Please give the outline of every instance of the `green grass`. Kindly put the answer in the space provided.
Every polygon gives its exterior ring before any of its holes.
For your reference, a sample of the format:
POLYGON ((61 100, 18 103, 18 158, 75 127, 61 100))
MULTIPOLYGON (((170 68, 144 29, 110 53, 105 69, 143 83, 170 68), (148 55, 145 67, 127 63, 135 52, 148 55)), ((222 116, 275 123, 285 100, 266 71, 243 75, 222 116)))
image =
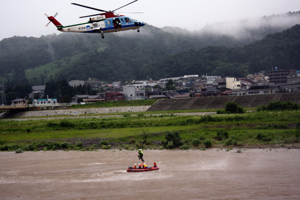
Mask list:
MULTIPOLYGON (((142 133, 143 135, 143 129, 147 129, 147 134, 151 134, 153 133, 157 134, 162 133, 169 131, 177 131, 189 129, 196 127, 196 125, 191 127, 182 126, 168 127, 154 127, 134 128, 124 128, 106 129, 96 130, 92 129, 82 130, 61 130, 57 131, 25 133, 26 132, 20 133, 15 132, 9 133, 1 133, 1 140, 9 143, 14 142, 19 142, 37 140, 54 140, 52 139, 61 140, 73 138, 90 139, 98 139, 96 138, 106 139, 110 138, 112 139, 128 137, 135 137, 139 138, 142 133)), ((161 138, 160 136, 157 138, 161 138)))
MULTIPOLYGON (((196 116, 180 116, 163 113, 159 115, 136 115, 138 116, 128 115, 127 117, 97 118, 86 118, 39 120, 15 121, 0 121, 0 148, 3 149, 1 145, 25 143, 31 143, 35 141, 45 141, 88 140, 105 139, 110 142, 117 143, 122 142, 133 145, 129 147, 135 148, 135 145, 147 145, 152 148, 159 148, 154 141, 165 141, 165 135, 169 132, 179 132, 183 142, 193 148, 205 148, 204 141, 210 140, 213 147, 225 147, 229 146, 250 147, 279 144, 292 144, 300 142, 300 111, 281 111, 279 112, 253 112, 242 114, 231 114, 196 116), (226 137, 218 137, 218 131, 227 132, 226 137), (193 142, 196 138, 201 143, 195 147, 193 147, 193 142), (147 140, 147 143, 140 142, 147 140)), ((186 150, 187 146, 181 147, 186 150)))

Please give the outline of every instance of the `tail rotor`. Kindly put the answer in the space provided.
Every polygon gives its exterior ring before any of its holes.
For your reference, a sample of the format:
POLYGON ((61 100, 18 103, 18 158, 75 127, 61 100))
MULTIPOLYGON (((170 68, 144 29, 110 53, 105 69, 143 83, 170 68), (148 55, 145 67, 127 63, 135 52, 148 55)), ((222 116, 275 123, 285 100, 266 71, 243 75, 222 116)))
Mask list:
POLYGON ((49 20, 49 21, 46 25, 46 27, 51 23, 53 18, 54 18, 59 14, 57 13, 52 17, 51 17, 46 14, 45 15, 49 20))

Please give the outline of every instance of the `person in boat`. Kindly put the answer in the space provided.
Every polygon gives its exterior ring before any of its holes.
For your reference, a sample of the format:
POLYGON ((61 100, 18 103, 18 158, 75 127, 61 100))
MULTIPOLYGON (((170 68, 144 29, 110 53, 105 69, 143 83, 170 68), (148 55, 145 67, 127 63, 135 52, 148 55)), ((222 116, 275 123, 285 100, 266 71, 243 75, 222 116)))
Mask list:
POLYGON ((144 169, 148 169, 148 166, 144 163, 143 167, 144 169))
POLYGON ((153 164, 153 167, 157 167, 157 165, 155 161, 153 164))
POLYGON ((139 162, 139 169, 142 169, 143 165, 143 162, 141 165, 139 162))
POLYGON ((136 169, 136 163, 133 167, 133 169, 136 169))
POLYGON ((143 156, 143 152, 142 149, 139 149, 138 156, 139 159, 143 161, 141 162, 144 162, 143 156))

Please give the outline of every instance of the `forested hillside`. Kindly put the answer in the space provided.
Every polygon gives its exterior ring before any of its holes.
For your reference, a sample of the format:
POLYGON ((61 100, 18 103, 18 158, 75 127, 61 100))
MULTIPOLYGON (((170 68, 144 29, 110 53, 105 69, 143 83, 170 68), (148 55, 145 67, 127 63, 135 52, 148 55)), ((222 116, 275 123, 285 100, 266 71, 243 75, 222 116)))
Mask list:
POLYGON ((197 32, 188 32, 179 28, 165 28, 161 29, 148 25, 142 28, 140 33, 129 31, 113 34, 106 34, 105 39, 101 39, 99 34, 72 34, 68 33, 56 35, 43 36, 39 38, 27 37, 15 37, 4 39, 0 42, 0 84, 6 82, 6 85, 14 86, 23 84, 44 84, 51 79, 56 80, 86 79, 94 77, 104 81, 110 81, 153 78, 157 79, 172 76, 180 76, 186 74, 205 74, 242 77, 249 73, 254 73, 263 70, 269 70, 274 67, 285 68, 296 68, 300 66, 299 45, 299 25, 285 31, 282 31, 300 20, 300 11, 279 16, 264 17, 252 27, 253 22, 240 22, 232 31, 226 33, 225 24, 216 24, 208 26, 197 32))
POLYGON ((201 75, 205 74, 227 76, 240 77, 244 77, 249 73, 253 73, 271 70, 277 67, 280 69, 299 69, 300 65, 300 25, 297 25, 287 30, 279 33, 268 35, 262 40, 243 47, 237 47, 233 48, 227 47, 208 47, 197 50, 192 50, 173 56, 168 57, 162 61, 156 62, 148 66, 144 66, 141 70, 141 77, 149 76, 155 78, 160 78, 162 73, 165 77, 179 76, 185 74, 197 74, 201 75))

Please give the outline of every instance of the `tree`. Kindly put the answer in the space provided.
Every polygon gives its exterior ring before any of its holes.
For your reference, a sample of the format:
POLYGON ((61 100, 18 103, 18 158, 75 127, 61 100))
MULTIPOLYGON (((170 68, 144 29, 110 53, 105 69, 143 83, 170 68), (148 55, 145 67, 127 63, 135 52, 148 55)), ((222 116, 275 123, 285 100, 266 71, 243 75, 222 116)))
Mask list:
POLYGON ((75 95, 75 91, 74 91, 73 87, 70 86, 66 80, 63 80, 54 82, 53 81, 49 82, 46 83, 45 93, 44 98, 47 98, 47 96, 50 98, 57 98, 59 102, 64 102, 66 103, 71 101, 73 96, 75 95))
POLYGON ((167 83, 166 84, 166 89, 169 90, 175 90, 176 88, 172 79, 169 79, 167 83))
POLYGON ((236 103, 232 102, 228 102, 230 103, 226 103, 225 108, 225 112, 228 113, 245 113, 244 109, 236 103))

